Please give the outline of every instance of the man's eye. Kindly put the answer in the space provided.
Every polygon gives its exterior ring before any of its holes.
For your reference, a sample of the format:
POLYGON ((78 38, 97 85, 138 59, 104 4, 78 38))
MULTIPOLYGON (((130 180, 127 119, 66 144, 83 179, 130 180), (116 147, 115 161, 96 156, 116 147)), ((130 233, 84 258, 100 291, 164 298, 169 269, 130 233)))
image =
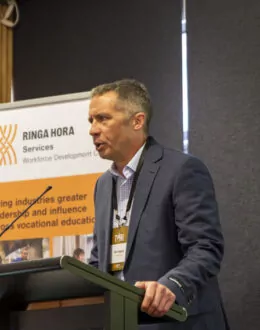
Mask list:
POLYGON ((102 121, 104 121, 108 119, 108 117, 106 116, 100 116, 99 120, 102 121))

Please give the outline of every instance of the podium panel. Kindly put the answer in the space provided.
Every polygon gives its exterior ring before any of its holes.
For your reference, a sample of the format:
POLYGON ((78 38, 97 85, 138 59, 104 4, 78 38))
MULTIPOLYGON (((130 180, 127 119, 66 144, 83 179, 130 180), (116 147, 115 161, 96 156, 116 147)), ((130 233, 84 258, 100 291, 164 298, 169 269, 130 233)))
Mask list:
MULTIPOLYGON (((92 330, 103 329, 105 326, 105 308, 104 304, 98 304, 92 305, 74 307, 56 308, 41 310, 24 311, 20 312, 14 312, 10 314, 10 318, 9 329, 12 330, 78 330, 92 330)), ((4 329, 0 324, 0 330, 4 329)))
POLYGON ((99 329, 114 330, 136 330, 139 324, 165 322, 176 320, 181 323, 187 319, 187 311, 182 307, 174 304, 169 312, 162 318, 152 318, 139 310, 144 291, 86 264, 68 256, 61 257, 31 261, 27 261, 6 265, 0 265, 0 330, 7 330, 79 330, 95 330, 99 329))

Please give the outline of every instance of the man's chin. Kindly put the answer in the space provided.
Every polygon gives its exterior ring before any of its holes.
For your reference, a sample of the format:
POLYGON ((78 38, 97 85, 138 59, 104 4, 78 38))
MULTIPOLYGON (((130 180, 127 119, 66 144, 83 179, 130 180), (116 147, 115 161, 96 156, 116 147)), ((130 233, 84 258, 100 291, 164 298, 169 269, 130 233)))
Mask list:
POLYGON ((112 160, 111 159, 108 154, 107 154, 104 152, 100 151, 99 154, 100 158, 108 160, 112 160))

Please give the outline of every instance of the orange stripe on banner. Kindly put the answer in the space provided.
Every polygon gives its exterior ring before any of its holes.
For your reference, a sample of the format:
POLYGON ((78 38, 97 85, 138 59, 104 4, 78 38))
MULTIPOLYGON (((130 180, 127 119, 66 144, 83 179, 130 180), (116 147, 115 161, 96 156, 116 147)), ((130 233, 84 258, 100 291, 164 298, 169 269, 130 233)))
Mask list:
POLYGON ((0 183, 0 227, 1 231, 18 215, 18 211, 23 211, 29 204, 32 201, 42 193, 47 186, 51 185, 54 188, 51 190, 20 219, 16 223, 13 227, 4 234, 1 240, 17 240, 27 238, 50 238, 56 236, 81 235, 92 234, 95 219, 94 216, 94 211, 93 194, 96 181, 100 174, 88 174, 75 176, 54 178, 4 183, 0 183))

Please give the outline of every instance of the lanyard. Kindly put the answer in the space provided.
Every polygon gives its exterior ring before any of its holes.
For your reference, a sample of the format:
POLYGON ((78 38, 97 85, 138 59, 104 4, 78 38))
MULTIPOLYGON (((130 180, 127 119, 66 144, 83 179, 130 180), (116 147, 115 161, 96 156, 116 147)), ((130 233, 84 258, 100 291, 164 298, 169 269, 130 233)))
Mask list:
POLYGON ((115 218, 118 223, 119 226, 125 225, 127 222, 127 215, 131 207, 132 202, 137 182, 140 172, 144 162, 144 154, 148 147, 148 143, 146 141, 146 144, 143 150, 138 163, 134 176, 131 188, 129 197, 126 208, 125 214, 123 218, 121 219, 118 213, 117 193, 116 192, 116 180, 114 177, 113 179, 112 201, 112 205, 115 213, 115 218))

